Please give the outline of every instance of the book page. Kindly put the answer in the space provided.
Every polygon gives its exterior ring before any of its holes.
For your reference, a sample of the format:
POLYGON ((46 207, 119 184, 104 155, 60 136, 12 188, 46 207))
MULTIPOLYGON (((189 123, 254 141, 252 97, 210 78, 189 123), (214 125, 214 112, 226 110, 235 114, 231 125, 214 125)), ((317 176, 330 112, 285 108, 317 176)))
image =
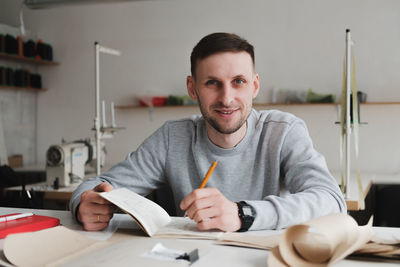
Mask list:
POLYGON ((230 245, 234 246, 247 247, 263 249, 268 250, 278 245, 282 235, 277 230, 274 234, 264 235, 261 233, 264 231, 257 231, 257 235, 253 233, 240 233, 234 232, 224 233, 221 238, 215 243, 221 245, 230 245))
POLYGON ((217 239, 222 236, 224 232, 217 230, 212 230, 204 231, 197 229, 197 223, 188 217, 173 217, 171 222, 167 225, 159 229, 159 231, 153 237, 172 238, 179 238, 202 239, 209 239, 213 240, 217 239))
POLYGON ((153 236, 158 230, 160 228, 166 225, 171 222, 171 219, 167 212, 164 209, 154 202, 128 189, 124 188, 119 188, 108 192, 104 192, 100 193, 101 196, 112 203, 120 208, 125 212, 132 216, 146 233, 150 236, 153 236))

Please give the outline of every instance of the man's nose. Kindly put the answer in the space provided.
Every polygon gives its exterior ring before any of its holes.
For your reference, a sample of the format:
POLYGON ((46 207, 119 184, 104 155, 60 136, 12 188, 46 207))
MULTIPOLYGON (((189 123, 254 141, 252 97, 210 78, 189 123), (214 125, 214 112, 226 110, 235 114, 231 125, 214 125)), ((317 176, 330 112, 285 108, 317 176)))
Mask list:
POLYGON ((234 88, 229 84, 224 84, 221 86, 220 95, 220 102, 225 106, 230 106, 234 98, 234 88))

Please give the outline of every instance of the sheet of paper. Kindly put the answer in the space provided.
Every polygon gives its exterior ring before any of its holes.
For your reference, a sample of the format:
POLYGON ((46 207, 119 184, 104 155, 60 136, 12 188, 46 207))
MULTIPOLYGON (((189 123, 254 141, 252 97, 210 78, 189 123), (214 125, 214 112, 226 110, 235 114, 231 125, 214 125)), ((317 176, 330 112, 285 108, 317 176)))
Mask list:
POLYGON ((122 228, 119 226, 128 219, 132 224, 136 225, 137 228, 139 228, 132 218, 129 215, 125 214, 114 214, 114 215, 108 226, 103 230, 99 231, 88 231, 84 230, 82 225, 80 224, 72 224, 67 227, 71 230, 73 230, 77 233, 94 240, 103 241, 107 240, 115 233, 118 228, 122 228), (125 216, 120 216, 123 215, 125 216))
POLYGON ((279 245, 272 250, 268 260, 268 265, 273 267, 276 266, 282 266, 317 267, 328 266, 346 257, 368 242, 373 235, 372 226, 372 219, 367 226, 358 226, 354 219, 350 216, 345 214, 333 214, 313 219, 307 222, 293 226, 287 229, 279 242, 279 245))
POLYGON ((384 232, 380 232, 379 234, 374 234, 374 235, 371 239, 371 241, 373 241, 377 243, 386 244, 399 244, 400 242, 400 236, 396 235, 392 232, 391 233, 389 229, 388 231, 384 232))
POLYGON ((167 212, 161 207, 159 205, 148 199, 139 195, 131 190, 124 188, 119 188, 108 192, 104 192, 100 193, 101 196, 117 206, 127 213, 131 215, 148 235, 151 236, 155 234, 158 230, 160 228, 168 224, 171 220, 171 219, 167 212))
POLYGON ((17 266, 43 266, 49 263, 68 256, 73 255, 78 252, 81 252, 95 244, 97 241, 92 240, 62 226, 55 227, 39 231, 33 232, 14 234, 10 235, 5 238, 3 251, 8 261, 17 266))
MULTIPOLYGON (((151 250, 155 243, 160 242, 156 239, 143 237, 117 239, 109 241, 97 241, 80 234, 63 226, 56 227, 34 232, 9 235, 4 241, 4 254, 8 261, 17 266, 49 266, 122 266, 129 266, 134 262, 140 266, 153 266, 161 263, 157 260, 151 259, 139 256, 147 251, 151 250)), ((191 251, 197 248, 201 248, 200 253, 204 253, 210 250, 211 244, 199 244, 191 240, 184 240, 185 242, 172 239, 164 239, 163 243, 167 248, 185 251, 191 251)), ((166 264, 163 261, 163 266, 187 266, 190 264, 186 261, 176 261, 166 264)))
POLYGON ((187 261, 160 261, 159 259, 144 257, 142 255, 152 250, 157 242, 162 242, 164 246, 170 249, 188 252, 197 249, 199 250, 200 260, 206 254, 210 252, 213 248, 211 244, 188 240, 160 239, 144 237, 137 237, 123 241, 115 243, 105 248, 94 251, 60 266, 65 267, 110 266, 161 266, 165 267, 186 266, 191 264, 187 261))
MULTIPOLYGON (((131 216, 125 213, 121 214, 119 213, 115 213, 108 226, 104 229, 100 231, 84 231, 82 224, 68 224, 68 228, 75 231, 75 232, 80 234, 91 239, 101 241, 105 241, 112 237, 115 232, 119 229, 141 229, 139 225, 133 220, 131 216)), ((2 248, 1 239, 0 240, 0 248, 2 248)))

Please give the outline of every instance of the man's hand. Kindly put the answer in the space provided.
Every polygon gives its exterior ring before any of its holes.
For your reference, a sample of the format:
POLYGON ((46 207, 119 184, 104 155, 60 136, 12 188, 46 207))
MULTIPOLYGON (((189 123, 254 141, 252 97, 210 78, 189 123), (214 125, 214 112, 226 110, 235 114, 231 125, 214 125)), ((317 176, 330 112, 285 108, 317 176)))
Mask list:
POLYGON ((187 215, 192 219, 197 222, 197 226, 199 230, 218 229, 225 231, 235 231, 239 230, 241 226, 241 222, 239 218, 237 204, 226 199, 224 195, 216 188, 205 188, 201 189, 196 189, 185 197, 180 204, 180 208, 186 211, 187 215))
POLYGON ((84 229, 90 231, 94 231, 101 230, 107 227, 108 224, 111 219, 116 208, 113 204, 103 198, 99 194, 99 192, 107 192, 112 190, 113 188, 109 183, 103 182, 95 187, 91 190, 86 191, 82 193, 77 217, 79 221, 83 224, 84 229))

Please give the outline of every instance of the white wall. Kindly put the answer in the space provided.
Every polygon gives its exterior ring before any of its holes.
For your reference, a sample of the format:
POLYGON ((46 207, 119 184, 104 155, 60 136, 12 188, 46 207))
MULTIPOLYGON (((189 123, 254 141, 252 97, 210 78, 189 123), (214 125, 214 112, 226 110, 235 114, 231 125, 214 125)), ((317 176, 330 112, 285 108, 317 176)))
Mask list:
MULTIPOLYGON (((345 28, 351 28, 355 42, 358 88, 367 93, 369 101, 399 101, 400 70, 400 2, 395 0, 376 1, 368 0, 338 1, 252 0, 244 1, 236 0, 204 1, 182 0, 156 1, 125 2, 91 5, 70 6, 43 10, 24 9, 26 27, 37 32, 39 36, 53 45, 56 59, 62 63, 56 68, 40 67, 44 84, 50 90, 38 96, 38 123, 37 160, 43 163, 46 149, 51 144, 60 142, 61 137, 71 140, 92 136, 94 112, 94 42, 98 40, 102 44, 122 51, 123 56, 119 58, 105 55, 101 57, 101 99, 118 104, 132 104, 138 95, 149 94, 165 95, 172 94, 186 94, 185 78, 189 73, 189 57, 192 47, 206 34, 217 31, 234 32, 247 38, 256 48, 256 68, 260 76, 262 89, 257 102, 269 102, 270 90, 274 87, 298 89, 304 90, 311 87, 315 92, 340 94, 344 48, 345 28)), ((400 114, 400 105, 384 106, 363 106, 361 110, 362 119, 370 123, 361 129, 361 166, 364 171, 396 172, 400 169, 399 138, 400 126, 397 122, 400 114)), ((128 152, 135 149, 142 141, 165 121, 190 115, 198 112, 196 108, 173 108, 156 110, 151 121, 146 110, 117 111, 117 123, 128 128, 107 142, 108 155, 107 161, 113 163, 123 159, 128 152)), ((294 113, 306 121, 316 148, 326 156, 329 167, 333 170, 339 169, 339 126, 333 125, 337 118, 336 106, 316 106, 308 107, 290 106, 281 108, 294 113)), ((19 22, 2 9, 0 15, 12 24, 19 22)), ((14 13, 16 4, 6 0, 14 13)))
MULTIPOLYGON (((1 88, 0 93, 0 122, 1 124, 0 131, 4 131, 0 135, 4 134, 5 147, 0 146, 0 150, 5 150, 5 155, 12 156, 16 154, 23 154, 24 163, 31 164, 35 161, 37 153, 36 147, 37 139, 37 103, 38 95, 32 91, 24 90, 16 90, 8 88, 1 88)), ((38 73, 35 64, 29 64, 19 61, 11 61, 0 58, 0 66, 12 68, 13 70, 20 69, 24 69, 28 68, 32 73, 38 73)), ((0 20, 0 34, 10 34, 14 36, 19 35, 19 29, 1 23, 0 20)), ((1 165, 6 163, 4 162, 0 162, 1 165)))

